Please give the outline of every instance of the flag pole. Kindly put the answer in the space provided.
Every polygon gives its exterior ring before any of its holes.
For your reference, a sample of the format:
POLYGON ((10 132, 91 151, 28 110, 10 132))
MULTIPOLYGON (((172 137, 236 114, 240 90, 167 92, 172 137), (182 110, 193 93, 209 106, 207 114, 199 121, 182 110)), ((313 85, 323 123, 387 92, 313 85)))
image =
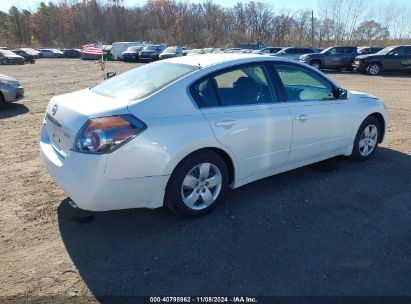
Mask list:
POLYGON ((106 80, 105 70, 105 66, 103 66, 104 62, 103 64, 104 58, 103 45, 101 41, 100 43, 102 52, 101 59, 101 67, 103 74, 103 79, 106 80))

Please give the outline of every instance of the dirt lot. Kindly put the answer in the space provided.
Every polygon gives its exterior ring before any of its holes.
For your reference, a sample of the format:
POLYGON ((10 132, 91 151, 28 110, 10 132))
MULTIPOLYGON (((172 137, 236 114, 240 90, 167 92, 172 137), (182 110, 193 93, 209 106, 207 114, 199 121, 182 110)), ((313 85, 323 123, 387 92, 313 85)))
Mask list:
MULTIPOLYGON (((40 163, 38 141, 39 131, 47 103, 51 96, 80 89, 100 81, 102 77, 98 67, 91 62, 61 59, 42 59, 33 65, 17 66, 0 66, 0 72, 19 79, 26 89, 26 98, 0 112, 0 295, 63 296, 91 296, 101 300, 104 295, 325 295, 411 295, 411 84, 411 76, 370 77, 348 73, 330 73, 345 88, 371 93, 385 101, 389 109, 390 119, 388 136, 375 158, 365 163, 354 163, 342 157, 262 180, 230 192, 224 204, 208 217, 184 222, 165 209, 120 211, 94 214, 78 212, 68 206, 67 197, 55 184, 40 163)), ((108 69, 120 72, 130 69, 136 64, 108 63, 108 69)))

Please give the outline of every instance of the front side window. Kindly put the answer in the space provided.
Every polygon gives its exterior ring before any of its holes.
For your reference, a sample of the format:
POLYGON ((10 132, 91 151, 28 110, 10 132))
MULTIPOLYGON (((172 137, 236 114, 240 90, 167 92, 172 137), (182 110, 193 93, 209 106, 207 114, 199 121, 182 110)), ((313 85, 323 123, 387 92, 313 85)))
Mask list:
POLYGON ((254 66, 247 66, 236 69, 232 69, 218 74, 215 74, 193 85, 191 89, 192 94, 199 107, 226 106, 236 106, 257 104, 272 103, 278 100, 277 99, 270 82, 265 69, 264 65, 256 65, 254 66))
POLYGON ((114 77, 92 88, 91 91, 103 95, 114 98, 119 98, 129 100, 135 100, 149 95, 159 90, 163 87, 181 78, 199 68, 188 65, 163 62, 155 62, 131 70, 114 77))
POLYGON ((332 84, 325 80, 314 72, 309 71, 293 65, 279 64, 274 66, 284 87, 288 100, 295 101, 329 100, 334 99, 333 88, 332 84))

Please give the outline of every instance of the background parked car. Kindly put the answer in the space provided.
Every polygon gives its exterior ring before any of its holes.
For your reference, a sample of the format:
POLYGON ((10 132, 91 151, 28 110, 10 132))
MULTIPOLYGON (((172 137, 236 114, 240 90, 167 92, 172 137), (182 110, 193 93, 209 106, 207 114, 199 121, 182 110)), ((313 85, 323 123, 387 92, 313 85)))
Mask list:
POLYGON ((159 59, 165 59, 170 58, 183 56, 183 52, 181 48, 177 47, 168 47, 159 55, 159 59))
POLYGON ((314 53, 314 50, 310 48, 303 48, 291 47, 287 47, 276 53, 271 55, 279 57, 287 58, 297 60, 299 60, 300 57, 305 54, 309 54, 314 53))
POLYGON ((57 49, 39 49, 39 50, 41 53, 43 58, 60 58, 64 57, 64 56, 63 52, 57 49))
POLYGON ((373 54, 378 52, 384 48, 381 47, 359 47, 358 50, 358 54, 364 55, 369 54, 373 54))
POLYGON ((283 47, 268 47, 264 48, 258 51, 256 51, 256 53, 261 54, 274 54, 279 52, 285 48, 283 47))
POLYGON ((14 53, 23 57, 25 62, 33 64, 35 63, 35 57, 36 55, 30 53, 20 49, 15 49, 17 50, 13 50, 13 54, 14 53))
POLYGON ((126 62, 138 62, 139 60, 139 53, 143 48, 143 46, 133 46, 129 47, 121 54, 120 59, 126 62))
POLYGON ((186 55, 189 56, 204 54, 205 54, 204 49, 192 49, 188 51, 186 55))
POLYGON ((24 57, 21 56, 16 54, 9 50, 0 50, 0 63, 4 65, 7 64, 21 64, 21 65, 25 63, 24 57))
POLYGON ((63 51, 63 56, 67 58, 79 58, 81 55, 81 50, 79 49, 67 49, 63 51))
POLYGON ((319 53, 307 54, 301 56, 300 59, 301 62, 306 63, 318 69, 352 69, 352 63, 358 54, 357 47, 349 46, 342 46, 340 47, 331 47, 326 49, 319 53))
POLYGON ((362 55, 356 57, 353 63, 353 69, 361 72, 365 72, 370 75, 377 75, 384 71, 411 71, 411 45, 401 45, 397 46, 388 47, 374 54, 362 55))
POLYGON ((159 56, 160 54, 164 49, 165 48, 160 45, 146 45, 139 53, 139 61, 154 61, 159 59, 159 56))
POLYGON ((4 106, 6 102, 13 102, 23 98, 24 96, 24 89, 17 80, 8 76, 1 74, 0 75, 0 109, 4 106))

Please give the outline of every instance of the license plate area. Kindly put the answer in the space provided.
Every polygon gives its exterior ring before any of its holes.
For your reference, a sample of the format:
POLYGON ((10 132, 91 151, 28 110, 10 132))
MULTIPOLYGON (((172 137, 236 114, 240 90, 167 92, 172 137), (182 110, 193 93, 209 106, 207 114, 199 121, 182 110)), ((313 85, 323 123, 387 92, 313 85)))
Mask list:
POLYGON ((62 135, 63 135, 61 123, 48 114, 46 116, 46 122, 47 130, 49 137, 50 140, 53 146, 60 152, 61 152, 61 144, 63 139, 62 135))

